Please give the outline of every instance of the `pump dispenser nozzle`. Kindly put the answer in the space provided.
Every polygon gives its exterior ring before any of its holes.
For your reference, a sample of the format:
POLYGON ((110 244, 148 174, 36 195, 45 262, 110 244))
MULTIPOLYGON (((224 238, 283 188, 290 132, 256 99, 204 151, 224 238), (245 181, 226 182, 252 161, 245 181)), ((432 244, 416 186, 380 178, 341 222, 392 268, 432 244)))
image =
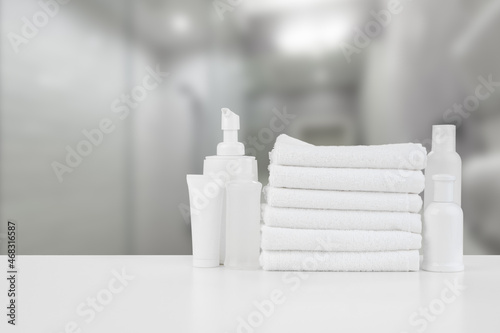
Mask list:
POLYGON ((223 142, 219 143, 217 147, 217 156, 243 156, 245 153, 245 149, 243 144, 238 141, 238 130, 240 129, 239 116, 227 108, 222 108, 221 111, 222 111, 221 128, 223 131, 223 142))

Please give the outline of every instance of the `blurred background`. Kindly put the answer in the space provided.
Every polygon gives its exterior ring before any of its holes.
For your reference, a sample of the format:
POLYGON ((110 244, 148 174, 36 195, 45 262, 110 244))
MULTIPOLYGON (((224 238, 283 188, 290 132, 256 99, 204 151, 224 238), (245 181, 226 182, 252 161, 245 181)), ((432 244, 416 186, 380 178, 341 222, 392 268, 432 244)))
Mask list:
POLYGON ((463 205, 465 213, 465 254, 500 254, 500 0, 433 0, 398 1, 338 0, 192 0, 186 1, 148 0, 58 0, 0 0, 0 137, 0 218, 4 237, 7 218, 17 220, 20 254, 191 254, 191 237, 185 174, 202 172, 203 157, 215 154, 217 143, 221 140, 220 109, 226 106, 241 115, 240 141, 246 142, 248 153, 258 156, 260 182, 267 184, 268 155, 278 134, 283 133, 317 144, 344 145, 420 142, 430 150, 432 124, 457 124, 457 148, 464 166, 463 205))

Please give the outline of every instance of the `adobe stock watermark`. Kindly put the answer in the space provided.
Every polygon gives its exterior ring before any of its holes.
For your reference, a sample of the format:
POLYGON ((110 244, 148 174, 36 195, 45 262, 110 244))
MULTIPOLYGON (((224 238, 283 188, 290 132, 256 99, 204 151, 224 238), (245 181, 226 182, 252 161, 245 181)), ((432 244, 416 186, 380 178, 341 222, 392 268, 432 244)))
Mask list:
MULTIPOLYGON (((388 0, 386 9, 382 9, 377 12, 373 10, 370 11, 370 15, 373 19, 364 24, 363 28, 357 27, 353 27, 354 35, 352 43, 340 42, 339 46, 347 62, 350 63, 354 54, 360 54, 362 50, 368 47, 374 39, 378 37, 384 29, 390 25, 393 19, 393 16, 402 13, 404 6, 400 0, 388 0)), ((412 0, 405 0, 410 1, 412 0)))
MULTIPOLYGON (((64 180, 64 175, 72 172, 98 147, 104 142, 105 137, 113 132, 116 128, 115 122, 109 118, 102 118, 99 122, 97 127, 92 129, 83 129, 81 132, 84 138, 73 147, 69 145, 65 146, 66 154, 65 159, 61 162, 54 160, 51 165, 55 175, 61 184, 64 180)), ((141 102, 145 100, 150 92, 156 89, 165 79, 170 73, 161 71, 158 63, 154 69, 148 66, 145 69, 148 74, 144 76, 140 84, 133 87, 129 93, 124 93, 111 102, 111 111, 118 115, 119 120, 125 120, 129 115, 131 110, 137 108, 141 102)))
POLYGON ((488 99, 496 90, 496 88, 500 87, 500 81, 494 81, 491 73, 489 74, 486 80, 483 76, 478 76, 477 79, 479 83, 475 88, 473 95, 469 95, 464 99, 462 103, 456 103, 451 107, 445 110, 443 116, 443 120, 447 123, 451 123, 455 124, 457 128, 461 126, 463 122, 463 120, 469 118, 469 116, 479 108, 480 102, 488 99))
POLYGON ((318 244, 313 252, 301 261, 298 266, 296 271, 288 271, 283 273, 281 280, 284 285, 280 288, 273 289, 269 294, 269 296, 263 300, 257 300, 252 303, 254 309, 247 314, 236 318, 236 333, 251 333, 258 332, 258 329, 264 325, 266 319, 268 319, 275 313, 279 306, 284 304, 288 299, 287 295, 298 291, 304 281, 308 279, 310 275, 310 271, 317 271, 319 263, 327 260, 329 255, 328 250, 332 245, 318 238, 318 244))
POLYGON ((427 158, 427 153, 425 149, 412 149, 405 158, 401 160, 396 173, 392 170, 388 169, 384 172, 384 179, 391 189, 396 190, 396 185, 402 183, 409 181, 409 178, 413 177, 416 170, 421 170, 426 167, 424 162, 427 158))
MULTIPOLYGON (((288 113, 285 106, 281 111, 277 108, 272 108, 272 116, 267 127, 261 129, 256 136, 248 136, 246 140, 241 141, 245 146, 247 155, 255 156, 259 151, 263 151, 267 145, 275 141, 276 136, 283 132, 297 116, 293 114, 288 113)), ((225 183, 230 180, 232 176, 236 175, 240 169, 232 163, 228 163, 225 171, 222 171, 218 174, 210 174, 210 175, 214 181, 208 184, 206 193, 197 193, 194 197, 196 200, 194 210, 191 210, 189 205, 182 203, 177 206, 183 219, 184 223, 189 224, 190 222, 191 211, 195 212, 199 212, 199 205, 204 202, 207 206, 211 194, 210 190, 216 186, 221 188, 225 188, 225 183)))
POLYGON ((237 323, 236 332, 239 333, 251 333, 255 332, 255 330, 263 325, 266 319, 271 317, 275 312, 276 307, 285 303, 286 299, 283 290, 279 289, 273 289, 267 298, 263 300, 259 301, 254 301, 253 305, 255 309, 248 313, 245 317, 239 316, 236 319, 237 323))
MULTIPOLYGON (((486 78, 482 76, 477 76, 478 83, 474 89, 474 93, 465 97, 462 103, 455 103, 450 107, 444 111, 442 119, 447 124, 453 124, 458 128, 463 124, 464 120, 469 118, 474 112, 478 110, 481 102, 490 98, 492 94, 496 92, 496 88, 500 87, 500 81, 494 81, 491 73, 486 78)), ((401 166, 398 169, 399 174, 395 175, 388 171, 386 174, 386 179, 392 186, 399 182, 405 182, 411 174, 411 170, 421 169, 416 167, 422 165, 422 160, 426 158, 426 154, 419 150, 410 151, 408 158, 401 162, 401 166)), ((441 133, 439 128, 434 140, 429 138, 422 140, 416 140, 431 150, 433 144, 441 144, 450 139, 445 133, 441 133)))
POLYGON ((239 159, 235 159, 230 161, 226 164, 225 169, 218 172, 212 172, 207 175, 213 180, 209 182, 200 190, 193 187, 189 190, 191 194, 190 205, 186 205, 185 203, 181 203, 178 207, 185 223, 189 223, 191 215, 199 215, 201 211, 202 211, 208 207, 210 200, 218 197, 219 193, 225 189, 225 184, 230 180, 243 172, 242 161, 239 159))
POLYGON ((113 276, 108 282, 106 286, 97 292, 93 296, 87 297, 84 301, 77 305, 75 312, 79 319, 72 320, 66 323, 62 329, 57 332, 66 333, 73 332, 71 333, 83 332, 83 328, 84 324, 89 324, 95 320, 101 312, 102 312, 110 305, 112 301, 128 287, 129 283, 135 279, 135 276, 127 274, 124 267, 121 272, 114 270, 111 272, 113 276))
MULTIPOLYGON (((430 301, 427 306, 421 307, 411 314, 408 319, 409 324, 413 327, 415 332, 422 333, 427 329, 429 325, 437 320, 439 316, 445 312, 445 310, 461 296, 466 287, 459 282, 458 278, 453 281, 445 280, 445 286, 440 292, 439 296, 430 301)), ((401 332, 405 333, 409 332, 401 332)))
POLYGON ((50 21, 53 18, 60 12, 60 6, 68 4, 71 0, 41 0, 37 2, 41 10, 36 11, 30 19, 24 15, 21 19, 20 33, 10 32, 7 35, 9 41, 13 50, 16 54, 19 53, 21 46, 29 43, 29 41, 36 37, 41 29, 45 27, 50 21))
POLYGON ((291 123, 297 116, 293 114, 288 113, 285 105, 281 111, 275 107, 271 110, 274 116, 270 119, 268 126, 261 129, 256 136, 249 136, 241 142, 246 146, 246 154, 249 155, 255 156, 259 151, 263 151, 267 145, 275 141, 277 135, 281 134, 291 123))
MULTIPOLYGON (((475 88, 474 93, 465 97, 462 103, 455 103, 443 112, 443 119, 444 123, 453 124, 458 128, 463 124, 464 120, 469 118, 479 107, 481 101, 484 101, 491 97, 492 94, 496 92, 496 88, 500 86, 500 81, 494 81, 491 73, 486 79, 482 76, 478 76, 479 83, 475 88)), ((432 149, 432 145, 436 143, 439 144, 443 143, 450 138, 443 134, 437 133, 435 140, 435 142, 430 138, 415 141, 419 142, 430 150, 432 149)))

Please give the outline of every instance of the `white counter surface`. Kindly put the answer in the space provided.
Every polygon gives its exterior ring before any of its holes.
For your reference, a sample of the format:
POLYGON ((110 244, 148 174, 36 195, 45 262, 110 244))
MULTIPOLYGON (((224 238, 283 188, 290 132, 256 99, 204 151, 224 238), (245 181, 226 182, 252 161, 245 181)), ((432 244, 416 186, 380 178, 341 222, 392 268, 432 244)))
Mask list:
MULTIPOLYGON (((395 332, 500 332, 500 256, 465 256, 466 271, 462 273, 437 274, 423 271, 411 273, 364 273, 290 272, 240 271, 221 268, 203 269, 191 267, 191 256, 21 256, 17 258, 18 271, 17 326, 7 325, 7 279, 1 279, 0 287, 2 310, 0 332, 34 332, 38 333, 83 332, 201 332, 245 332, 395 332)), ((0 266, 7 275, 7 256, 0 256, 0 266)))

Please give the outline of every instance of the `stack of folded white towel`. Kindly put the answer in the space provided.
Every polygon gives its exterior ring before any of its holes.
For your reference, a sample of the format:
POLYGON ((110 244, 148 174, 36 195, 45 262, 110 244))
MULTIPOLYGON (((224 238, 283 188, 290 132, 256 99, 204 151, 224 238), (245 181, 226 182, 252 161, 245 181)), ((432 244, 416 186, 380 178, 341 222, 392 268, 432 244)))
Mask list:
POLYGON ((265 189, 267 204, 263 205, 262 249, 261 262, 264 270, 370 271, 417 271, 419 267, 419 250, 421 246, 421 217, 419 213, 423 202, 418 194, 423 191, 425 182, 423 172, 426 162, 426 149, 420 144, 397 144, 374 146, 314 146, 282 134, 277 140, 271 155, 269 186, 265 189))

